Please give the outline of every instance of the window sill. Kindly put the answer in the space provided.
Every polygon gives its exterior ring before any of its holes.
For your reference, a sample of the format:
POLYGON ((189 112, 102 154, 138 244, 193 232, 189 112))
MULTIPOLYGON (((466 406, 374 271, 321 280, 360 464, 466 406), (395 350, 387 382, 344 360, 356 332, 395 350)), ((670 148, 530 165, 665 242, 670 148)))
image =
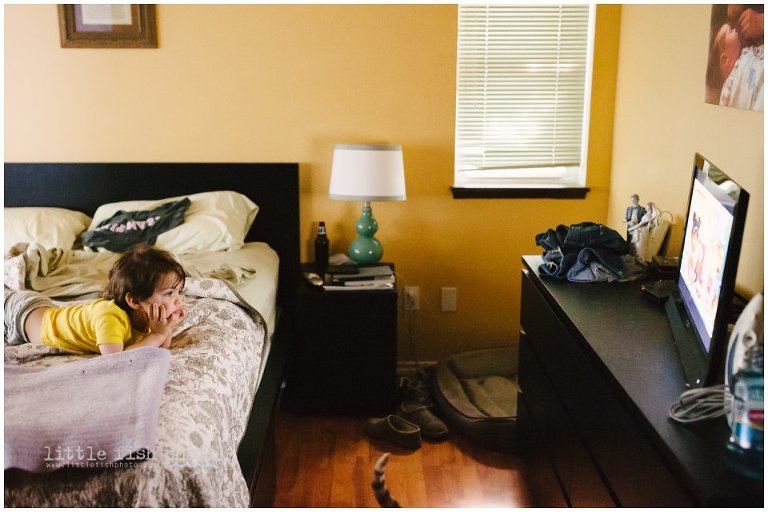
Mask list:
POLYGON ((590 190, 590 187, 527 187, 511 188, 499 187, 491 188, 469 187, 458 187, 452 186, 451 189, 454 199, 584 199, 590 190))

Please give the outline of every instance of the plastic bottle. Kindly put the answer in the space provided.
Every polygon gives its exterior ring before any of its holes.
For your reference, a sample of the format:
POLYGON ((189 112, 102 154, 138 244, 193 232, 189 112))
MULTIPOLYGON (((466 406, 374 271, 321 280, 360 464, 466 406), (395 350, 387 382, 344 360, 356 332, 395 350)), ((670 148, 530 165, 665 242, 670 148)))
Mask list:
POLYGON ((315 264, 317 273, 321 276, 323 276, 328 266, 329 252, 329 241, 326 232, 325 222, 319 222, 317 235, 315 241, 315 264))
POLYGON ((745 359, 748 364, 737 372, 734 378, 734 399, 732 411, 731 432, 728 444, 728 461, 735 470, 752 478, 762 479, 764 471, 764 383, 763 343, 750 346, 745 355, 745 359))

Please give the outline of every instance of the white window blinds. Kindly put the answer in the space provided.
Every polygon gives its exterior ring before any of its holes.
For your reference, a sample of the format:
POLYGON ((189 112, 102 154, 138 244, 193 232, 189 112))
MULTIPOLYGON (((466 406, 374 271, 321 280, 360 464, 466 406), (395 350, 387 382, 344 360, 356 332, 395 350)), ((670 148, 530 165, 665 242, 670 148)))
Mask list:
POLYGON ((473 179, 500 180, 497 184, 515 185, 508 180, 528 180, 537 183, 584 183, 583 165, 588 99, 587 89, 591 72, 591 18, 593 11, 590 5, 460 5, 459 10, 459 28, 457 70, 456 164, 456 186, 471 184, 473 179))

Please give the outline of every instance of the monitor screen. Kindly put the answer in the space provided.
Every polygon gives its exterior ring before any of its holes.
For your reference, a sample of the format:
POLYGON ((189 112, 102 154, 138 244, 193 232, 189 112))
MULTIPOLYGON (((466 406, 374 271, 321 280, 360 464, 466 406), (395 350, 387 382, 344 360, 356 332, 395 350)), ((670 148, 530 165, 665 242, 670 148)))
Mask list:
POLYGON ((691 328, 711 372, 712 360, 718 365, 721 359, 720 352, 726 341, 729 314, 732 303, 737 268, 749 194, 709 161, 697 154, 695 158, 681 252, 678 279, 679 301, 686 318, 684 324, 691 328))

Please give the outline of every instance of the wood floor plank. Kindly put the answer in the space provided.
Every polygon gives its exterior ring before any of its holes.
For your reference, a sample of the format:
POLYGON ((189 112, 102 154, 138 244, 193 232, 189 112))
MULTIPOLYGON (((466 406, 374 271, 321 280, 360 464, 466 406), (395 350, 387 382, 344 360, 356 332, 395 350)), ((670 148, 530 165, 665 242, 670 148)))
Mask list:
POLYGON ((425 489, 427 497, 427 501, 426 506, 432 508, 447 507, 446 485, 450 486, 452 482, 444 482, 443 473, 443 469, 439 466, 430 465, 423 467, 423 471, 425 483, 425 489))
POLYGON ((452 435, 444 442, 436 443, 424 441, 418 450, 403 449, 382 441, 369 439, 364 432, 366 418, 339 416, 307 416, 291 411, 281 410, 277 418, 277 471, 278 479, 275 506, 284 508, 295 507, 335 508, 357 507, 377 507, 370 485, 375 463, 384 452, 391 452, 386 474, 387 484, 393 497, 404 507, 523 507, 532 505, 520 458, 515 456, 478 448, 459 435, 452 435))

